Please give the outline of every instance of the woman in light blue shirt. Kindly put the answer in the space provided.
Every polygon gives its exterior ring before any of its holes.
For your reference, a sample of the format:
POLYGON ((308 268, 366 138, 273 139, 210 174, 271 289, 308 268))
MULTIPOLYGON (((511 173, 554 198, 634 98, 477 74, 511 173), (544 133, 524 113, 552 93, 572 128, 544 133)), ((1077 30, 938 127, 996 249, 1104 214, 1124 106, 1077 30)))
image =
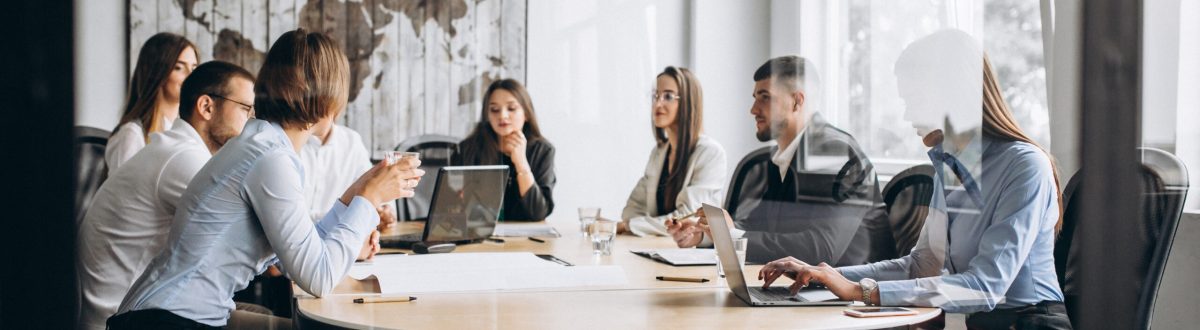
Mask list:
POLYGON ((249 120, 240 136, 232 140, 197 173, 182 196, 166 246, 129 290, 117 313, 108 322, 111 329, 239 327, 254 328, 288 328, 291 322, 234 311, 233 293, 247 286, 248 281, 276 263, 301 289, 318 297, 327 294, 340 282, 356 258, 362 245, 379 221, 375 206, 397 198, 409 197, 421 174, 417 162, 377 165, 361 177, 332 206, 332 210, 316 224, 310 220, 303 192, 303 170, 297 152, 310 137, 313 125, 347 103, 349 72, 347 59, 329 37, 301 29, 283 34, 271 47, 255 84, 255 108, 258 119, 249 120))
POLYGON ((833 268, 824 263, 813 267, 791 257, 769 263, 758 275, 769 285, 781 275, 796 280, 791 289, 798 290, 812 281, 822 283, 843 300, 863 301, 872 305, 939 307, 952 313, 975 313, 967 318, 968 328, 1070 328, 1054 267, 1053 250, 1061 216, 1058 176, 1051 158, 1018 127, 1004 100, 988 59, 978 50, 977 41, 959 30, 943 30, 913 43, 902 54, 895 67, 901 96, 906 104, 905 119, 911 122, 931 150, 928 154, 936 169, 935 184, 947 189, 936 189, 929 214, 916 247, 903 258, 856 266, 833 268), (982 102, 982 124, 970 114, 976 110, 947 113, 945 109, 975 109, 982 102), (978 86, 982 79, 982 94, 956 86, 978 86), (983 72, 982 77, 960 72, 983 72), (944 186, 948 180, 962 187, 944 186))

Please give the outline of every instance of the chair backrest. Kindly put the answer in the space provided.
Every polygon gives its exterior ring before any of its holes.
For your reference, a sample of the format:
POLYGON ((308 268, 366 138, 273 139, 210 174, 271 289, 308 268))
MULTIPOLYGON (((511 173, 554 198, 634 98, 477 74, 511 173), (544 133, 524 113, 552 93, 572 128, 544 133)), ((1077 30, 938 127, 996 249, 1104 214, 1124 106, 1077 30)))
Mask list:
POLYGON ((931 165, 925 164, 911 167, 895 175, 888 183, 883 190, 883 201, 886 206, 888 221, 896 255, 889 259, 905 255, 915 246, 920 234, 934 190, 934 169, 931 165))
POLYGON ((737 202, 741 197, 741 191, 745 180, 751 168, 755 165, 764 162, 769 162, 771 158, 771 147, 767 146, 755 150, 746 155, 738 164, 736 167, 727 190, 727 195, 725 199, 724 207, 731 215, 736 214, 737 202))
POLYGON ((1149 329, 1152 321, 1154 306, 1166 265, 1174 240, 1189 186, 1187 168, 1178 157, 1160 149, 1144 147, 1139 149, 1144 172, 1151 174, 1150 178, 1157 181, 1149 181, 1144 187, 1143 213, 1148 221, 1146 228, 1148 236, 1144 248, 1148 249, 1146 253, 1149 263, 1146 267, 1146 274, 1138 304, 1138 317, 1140 328, 1149 329))
POLYGON ((451 165, 451 159, 457 151, 457 144, 462 139, 444 135, 421 135, 406 140, 396 147, 395 151, 417 152, 421 154, 421 169, 426 170, 422 178, 422 184, 418 185, 412 198, 398 200, 397 215, 399 220, 421 220, 427 218, 433 193, 437 173, 442 167, 451 165))
MULTIPOLYGON (((1135 267, 1144 271, 1142 279, 1131 282, 1139 286, 1141 293, 1136 307, 1139 329, 1149 329, 1161 281, 1172 246, 1189 186, 1186 167, 1178 158, 1162 150, 1153 148, 1139 148, 1142 161, 1140 172, 1142 185, 1139 189, 1140 219, 1144 225, 1139 233, 1133 233, 1137 240, 1127 248, 1140 250, 1145 257, 1130 261, 1122 261, 1124 267, 1135 267)), ((1073 319, 1077 318, 1075 306, 1078 302, 1079 289, 1074 279, 1080 270, 1076 259, 1081 252, 1072 240, 1081 223, 1079 216, 1081 206, 1079 194, 1086 171, 1081 169, 1068 183, 1064 191, 1064 209, 1063 226, 1055 245, 1055 262, 1059 280, 1065 297, 1069 316, 1073 319)), ((1117 279, 1116 283, 1131 283, 1117 279)))
POLYGON ((110 132, 102 129, 77 125, 74 129, 74 141, 73 150, 76 163, 76 181, 75 214, 76 225, 78 226, 90 205, 95 194, 107 176, 107 170, 104 156, 110 132))

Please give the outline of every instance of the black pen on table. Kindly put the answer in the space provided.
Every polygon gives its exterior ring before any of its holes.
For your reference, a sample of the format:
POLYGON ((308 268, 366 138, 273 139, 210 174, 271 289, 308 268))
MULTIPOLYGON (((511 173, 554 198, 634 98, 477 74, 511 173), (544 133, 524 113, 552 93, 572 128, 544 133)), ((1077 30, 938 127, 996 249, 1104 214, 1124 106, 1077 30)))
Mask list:
POLYGON ((546 241, 535 237, 528 237, 529 240, 534 241, 540 243, 546 243, 546 241))

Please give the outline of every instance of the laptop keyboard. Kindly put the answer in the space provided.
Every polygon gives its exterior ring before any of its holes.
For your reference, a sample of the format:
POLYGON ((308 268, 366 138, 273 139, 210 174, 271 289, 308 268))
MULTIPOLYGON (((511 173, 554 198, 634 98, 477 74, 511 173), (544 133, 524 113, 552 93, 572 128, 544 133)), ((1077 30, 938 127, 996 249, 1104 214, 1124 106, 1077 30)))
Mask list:
POLYGON ((761 301, 781 301, 790 300, 796 296, 792 295, 787 287, 775 286, 765 289, 755 286, 757 287, 749 287, 748 290, 751 296, 761 301))

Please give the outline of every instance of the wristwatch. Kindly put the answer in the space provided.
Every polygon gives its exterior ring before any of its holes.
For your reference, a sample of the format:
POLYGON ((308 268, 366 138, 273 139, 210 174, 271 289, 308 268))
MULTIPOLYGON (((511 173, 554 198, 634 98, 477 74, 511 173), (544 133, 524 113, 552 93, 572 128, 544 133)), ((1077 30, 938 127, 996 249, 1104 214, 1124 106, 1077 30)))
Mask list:
POLYGON ((878 288, 878 283, 874 280, 870 278, 864 278, 859 281, 859 285, 862 291, 862 301, 868 305, 872 305, 871 300, 872 295, 878 288))

